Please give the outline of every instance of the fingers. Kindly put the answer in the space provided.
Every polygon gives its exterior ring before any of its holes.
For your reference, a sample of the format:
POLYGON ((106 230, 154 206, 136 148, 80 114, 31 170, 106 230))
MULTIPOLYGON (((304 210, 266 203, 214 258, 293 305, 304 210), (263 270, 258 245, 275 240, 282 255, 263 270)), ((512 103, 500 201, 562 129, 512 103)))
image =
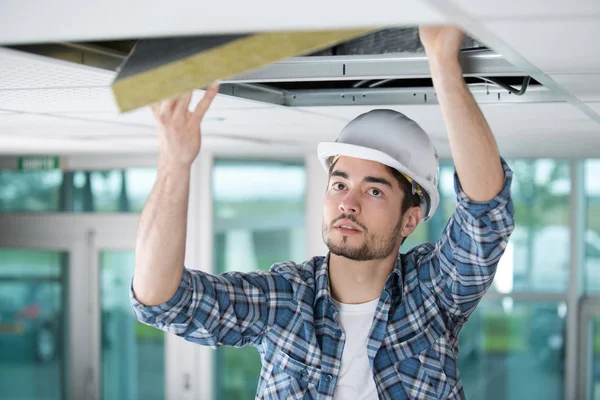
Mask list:
POLYGON ((166 118, 168 119, 172 114, 174 106, 177 100, 177 98, 172 98, 161 102, 160 110, 159 113, 162 118, 166 118))
POLYGON ((156 121, 164 124, 176 117, 180 118, 185 116, 185 114, 189 109, 189 103, 192 95, 191 92, 180 96, 159 102, 154 103, 149 106, 156 121))
POLYGON ((189 112, 189 107, 190 101, 192 97, 192 92, 189 92, 183 95, 182 95, 177 98, 173 108, 173 112, 172 119, 177 120, 184 122, 187 116, 188 110, 189 112))
MULTIPOLYGON (((192 96, 192 92, 189 92, 183 95, 157 103, 153 103, 150 107, 155 119, 162 124, 166 124, 170 121, 179 121, 180 123, 185 122, 190 103, 192 96)), ((198 104, 192 114, 194 119, 201 120, 209 108, 219 89, 219 84, 213 84, 208 87, 202 99, 198 104)))
POLYGON ((195 109, 193 113, 194 117, 198 120, 202 119, 209 108, 212 102, 216 96, 219 90, 219 85, 213 82, 207 89, 202 99, 198 104, 195 109))

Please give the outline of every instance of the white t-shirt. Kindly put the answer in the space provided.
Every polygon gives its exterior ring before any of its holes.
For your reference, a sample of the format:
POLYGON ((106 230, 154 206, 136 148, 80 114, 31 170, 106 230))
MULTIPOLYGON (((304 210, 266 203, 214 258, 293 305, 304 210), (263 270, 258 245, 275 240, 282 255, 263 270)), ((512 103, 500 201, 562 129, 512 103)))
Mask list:
POLYGON ((334 395, 334 400, 368 400, 379 399, 368 357, 367 348, 368 335, 370 331, 379 299, 360 304, 343 304, 332 299, 338 310, 338 321, 346 335, 344 349, 342 354, 341 367, 334 395))

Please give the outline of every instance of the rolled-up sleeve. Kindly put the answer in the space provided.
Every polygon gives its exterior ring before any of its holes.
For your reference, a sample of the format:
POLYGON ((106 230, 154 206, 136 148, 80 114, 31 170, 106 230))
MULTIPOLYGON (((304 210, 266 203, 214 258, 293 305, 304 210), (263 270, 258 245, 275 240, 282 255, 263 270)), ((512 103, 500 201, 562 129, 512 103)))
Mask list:
POLYGON ((182 337, 189 341, 213 347, 227 345, 239 347, 250 344, 258 344, 273 316, 269 315, 287 299, 286 292, 291 300, 291 288, 288 282, 276 274, 264 271, 256 271, 248 273, 233 272, 219 275, 212 275, 201 271, 185 269, 180 285, 172 298, 162 304, 154 306, 146 306, 138 301, 133 290, 133 285, 130 286, 130 300, 136 318, 143 323, 182 337), (276 303, 269 299, 277 299, 276 303), (277 296, 272 295, 276 290, 277 296))
POLYGON ((462 325, 473 311, 492 283, 499 261, 505 250, 514 227, 514 208, 510 194, 513 172, 502 158, 502 164, 505 176, 504 186, 499 194, 488 202, 474 202, 462 190, 458 177, 455 172, 455 188, 457 195, 457 208, 448 223, 429 261, 429 273, 441 305, 456 324, 462 325))

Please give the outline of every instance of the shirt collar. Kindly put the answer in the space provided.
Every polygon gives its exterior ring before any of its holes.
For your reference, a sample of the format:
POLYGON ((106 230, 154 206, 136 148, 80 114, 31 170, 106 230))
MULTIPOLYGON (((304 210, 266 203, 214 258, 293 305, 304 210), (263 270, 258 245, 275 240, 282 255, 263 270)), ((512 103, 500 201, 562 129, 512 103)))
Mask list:
POLYGON ((316 281, 316 292, 314 302, 315 306, 320 298, 331 298, 329 286, 329 279, 328 268, 330 253, 328 252, 326 256, 321 261, 320 265, 317 265, 315 273, 316 281))
MULTIPOLYGON (((317 304, 317 301, 321 298, 331 298, 329 279, 329 272, 328 268, 330 253, 328 252, 326 256, 322 259, 321 264, 316 266, 315 276, 316 282, 316 292, 313 306, 317 304)), ((388 291, 390 296, 394 297, 398 296, 396 300, 399 301, 402 297, 402 287, 403 283, 402 274, 402 268, 403 258, 401 254, 398 254, 393 270, 388 277, 384 287, 384 291, 388 291)))

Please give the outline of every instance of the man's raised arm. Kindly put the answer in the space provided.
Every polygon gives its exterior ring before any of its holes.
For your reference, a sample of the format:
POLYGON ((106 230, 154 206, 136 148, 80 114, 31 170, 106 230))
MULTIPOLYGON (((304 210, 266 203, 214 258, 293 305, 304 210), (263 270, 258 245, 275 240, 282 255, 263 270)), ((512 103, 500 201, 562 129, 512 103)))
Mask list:
POLYGON ((422 26, 420 30, 420 37, 427 54, 433 81, 447 130, 453 160, 463 191, 473 201, 488 201, 495 197, 502 189, 504 184, 504 173, 495 139, 482 113, 469 90, 462 76, 462 71, 459 61, 460 47, 466 35, 458 28, 451 26, 422 26))
POLYGON ((420 34, 427 53, 434 85, 444 118, 456 171, 455 183, 458 205, 435 248, 437 256, 426 259, 427 267, 419 269, 422 282, 430 282, 441 306, 454 322, 453 329, 459 329, 473 311, 492 283, 498 263, 503 254, 514 227, 514 209, 510 196, 512 172, 506 163, 500 157, 495 139, 482 113, 464 81, 459 60, 460 47, 464 39, 464 33, 454 27, 420 27, 420 34))
POLYGON ((156 121, 159 144, 159 161, 156 181, 141 215, 137 237, 133 290, 138 301, 148 306, 162 304, 174 296, 181 282, 184 268, 184 262, 191 166, 200 151, 201 138, 200 125, 202 119, 218 91, 218 86, 211 86, 192 113, 188 109, 192 93, 151 106, 156 121))

